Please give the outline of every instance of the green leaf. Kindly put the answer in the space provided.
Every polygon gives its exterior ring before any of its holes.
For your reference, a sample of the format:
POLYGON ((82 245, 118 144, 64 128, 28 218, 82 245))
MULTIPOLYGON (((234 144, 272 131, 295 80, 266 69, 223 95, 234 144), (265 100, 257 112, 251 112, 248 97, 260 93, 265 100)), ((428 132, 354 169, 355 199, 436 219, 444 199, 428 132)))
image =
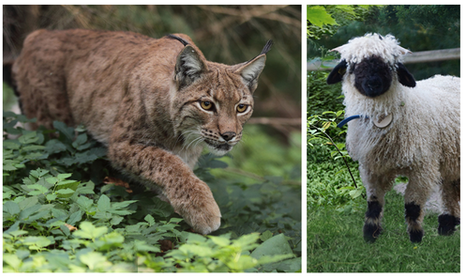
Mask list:
POLYGON ((50 154, 59 153, 67 150, 67 148, 65 144, 64 144, 60 141, 56 139, 52 139, 45 144, 45 152, 49 153, 50 154))
POLYGON ((153 226, 155 223, 155 219, 149 214, 145 216, 144 220, 148 222, 149 224, 149 226, 153 226))
POLYGON ((13 254, 3 254, 3 260, 6 264, 11 266, 15 271, 19 272, 19 269, 22 263, 22 260, 17 256, 13 254))
POLYGON ((124 237, 120 234, 114 231, 110 233, 103 236, 96 241, 95 240, 95 244, 99 249, 100 250, 108 250, 113 247, 121 247, 124 242, 124 237))
POLYGON ((161 251, 159 248, 151 245, 148 245, 145 241, 135 240, 134 241, 134 250, 144 252, 154 252, 156 253, 161 251))
POLYGON ((12 215, 15 215, 19 213, 20 212, 20 208, 18 204, 14 202, 10 201, 8 201, 3 204, 3 211, 8 213, 12 215))
POLYGON ((22 236, 28 234, 28 232, 23 230, 15 230, 13 231, 8 231, 4 232, 4 236, 6 235, 10 235, 14 237, 22 236))
POLYGON ((40 204, 36 204, 21 211, 19 216, 19 220, 25 220, 32 214, 38 212, 38 211, 41 207, 41 205, 40 204))
POLYGON ((54 121, 53 123, 53 127, 63 134, 68 140, 72 141, 72 140, 74 136, 73 128, 71 128, 67 127, 65 123, 57 121, 54 121))
POLYGON ((266 255, 270 256, 282 254, 293 254, 292 250, 284 234, 279 234, 267 240, 258 246, 251 254, 254 258, 258 259, 266 255))
POLYGON ((88 134, 84 133, 79 135, 78 136, 74 142, 72 144, 73 147, 76 148, 83 144, 87 141, 87 135, 88 134))
POLYGON ((52 201, 56 199, 57 197, 57 195, 55 194, 48 194, 47 193, 46 198, 48 201, 52 201))
POLYGON ((44 176, 50 172, 47 170, 42 169, 38 168, 40 169, 32 170, 30 171, 30 175, 36 178, 40 178, 44 176))
POLYGON ((53 242, 49 239, 43 236, 29 236, 25 238, 20 241, 25 245, 28 245, 30 250, 40 250, 40 249, 49 245, 53 242))
POLYGON ((251 233, 253 234, 244 235, 237 239, 232 241, 233 243, 233 245, 241 247, 245 250, 250 250, 258 246, 258 244, 256 243, 260 236, 259 233, 251 233))
POLYGON ((62 180, 64 180, 72 176, 72 174, 70 173, 61 173, 63 174, 58 174, 57 177, 57 179, 61 181, 62 180))
POLYGON ((241 271, 255 267, 258 263, 257 259, 254 258, 248 255, 242 255, 238 260, 232 261, 226 263, 228 267, 232 269, 237 271, 241 271))
POLYGON ((180 251, 188 255, 193 255, 201 257, 210 257, 213 255, 213 251, 210 247, 206 246, 197 245, 191 244, 184 244, 179 247, 179 249, 180 251))
POLYGON ((74 232, 73 234, 75 237, 82 238, 90 239, 94 240, 99 237, 106 233, 109 229, 106 227, 96 227, 91 223, 86 221, 81 223, 79 227, 80 229, 74 232))
POLYGON ((56 189, 71 189, 75 191, 80 183, 79 181, 71 180, 66 180, 64 181, 58 182, 56 185, 56 189))
POLYGON ((110 203, 110 199, 105 195, 101 195, 98 201, 97 206, 97 210, 101 212, 109 211, 111 207, 110 203))
POLYGON ((269 239, 273 236, 273 233, 272 233, 269 230, 265 231, 265 232, 261 234, 260 239, 261 241, 265 241, 269 239))
POLYGON ((74 225, 82 219, 83 212, 80 210, 78 210, 70 215, 67 221, 67 223, 74 226, 74 225))
POLYGON ((23 146, 22 151, 30 152, 28 151, 33 151, 44 150, 45 148, 45 146, 39 145, 29 145, 24 147, 23 146))
MULTIPOLYGON (((39 194, 44 193, 48 191, 48 189, 43 186, 39 184, 35 184, 31 185, 27 185, 26 187, 30 189, 34 189, 38 191, 32 191, 34 192, 38 192, 39 194)), ((32 192, 30 192, 27 194, 34 195, 38 195, 36 194, 32 194, 32 192)))
POLYGON ((58 197, 62 198, 66 198, 71 197, 74 193, 75 191, 71 189, 67 188, 68 189, 61 189, 56 191, 55 193, 56 193, 58 197))
POLYGON ((93 203, 93 200, 90 199, 84 196, 81 196, 77 198, 76 202, 80 207, 82 210, 87 211, 89 210, 93 203))
POLYGON ((218 236, 208 236, 215 244, 221 247, 224 247, 230 245, 230 234, 226 235, 218 236))
POLYGON ((37 132, 35 131, 28 131, 24 130, 24 134, 20 137, 18 139, 19 142, 24 145, 27 144, 35 143, 39 141, 39 137, 37 136, 37 132))
POLYGON ((3 148, 6 149, 18 150, 21 146, 21 144, 16 140, 4 140, 3 143, 3 148))
POLYGON ((330 14, 327 13, 326 9, 322 6, 307 5, 307 20, 309 20, 312 24, 317 26, 319 27, 323 27, 323 25, 338 25, 336 21, 332 18, 330 14))
POLYGON ((98 252, 89 252, 89 253, 82 255, 79 256, 79 260, 83 263, 87 265, 91 271, 93 271, 100 268, 106 268, 111 266, 112 265, 108 260, 107 262, 107 258, 100 253, 98 252))
POLYGON ((124 217, 118 216, 113 216, 110 222, 111 225, 114 226, 120 224, 124 219, 124 217))

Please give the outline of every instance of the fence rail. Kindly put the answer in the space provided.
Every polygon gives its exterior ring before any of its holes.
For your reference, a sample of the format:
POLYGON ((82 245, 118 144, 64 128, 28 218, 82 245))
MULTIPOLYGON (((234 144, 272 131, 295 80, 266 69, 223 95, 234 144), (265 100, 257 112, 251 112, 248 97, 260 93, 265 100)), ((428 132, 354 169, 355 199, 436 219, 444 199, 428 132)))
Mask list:
MULTIPOLYGON (((460 48, 455 48, 451 49, 444 49, 440 50, 424 51, 414 52, 405 56, 404 60, 404 64, 414 63, 433 62, 437 61, 454 60, 460 59, 460 48)), ((339 60, 323 61, 317 59, 307 62, 307 71, 329 71, 333 69, 339 62, 339 60)))

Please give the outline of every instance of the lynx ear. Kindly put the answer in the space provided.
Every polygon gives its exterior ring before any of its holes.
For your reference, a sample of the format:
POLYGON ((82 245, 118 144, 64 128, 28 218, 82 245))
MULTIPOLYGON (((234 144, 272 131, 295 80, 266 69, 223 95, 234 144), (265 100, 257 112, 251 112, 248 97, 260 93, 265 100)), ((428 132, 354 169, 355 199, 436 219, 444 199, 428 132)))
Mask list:
POLYGON ((257 81, 259 76, 264 68, 266 59, 266 56, 267 55, 263 54, 258 56, 252 60, 248 62, 243 66, 236 71, 238 73, 241 75, 246 85, 250 88, 251 92, 252 92, 256 89, 257 85, 257 81))
POLYGON ((175 69, 175 80, 178 86, 178 90, 191 84, 196 80, 200 78, 202 73, 208 71, 208 68, 202 57, 199 54, 192 46, 188 45, 184 47, 184 48, 178 56, 177 59, 175 69))
POLYGON ((266 57, 266 53, 270 50, 273 43, 272 40, 269 40, 264 47, 259 55, 251 60, 247 62, 237 70, 235 72, 240 74, 252 93, 254 92, 257 86, 257 81, 259 76, 263 70, 265 66, 266 57))

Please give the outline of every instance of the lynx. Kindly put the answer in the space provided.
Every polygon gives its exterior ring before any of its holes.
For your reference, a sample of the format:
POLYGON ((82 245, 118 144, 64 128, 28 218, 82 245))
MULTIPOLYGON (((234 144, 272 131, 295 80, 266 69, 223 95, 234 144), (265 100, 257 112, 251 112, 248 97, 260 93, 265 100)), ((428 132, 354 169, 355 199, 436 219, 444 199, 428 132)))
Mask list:
POLYGON ((70 125, 84 124, 90 134, 108 148, 107 154, 112 166, 136 181, 161 194, 196 232, 207 234, 218 229, 221 223, 221 213, 207 184, 194 175, 193 169, 205 145, 213 154, 222 155, 228 152, 241 140, 243 126, 252 114, 254 104, 253 93, 257 87, 257 80, 265 65, 266 53, 270 50, 272 42, 268 41, 260 54, 249 61, 231 66, 208 61, 187 35, 176 34, 157 39, 130 32, 78 30, 52 31, 37 30, 27 37, 20 55, 13 65, 13 73, 23 112, 29 117, 37 117, 37 124, 50 128, 55 119, 70 125))

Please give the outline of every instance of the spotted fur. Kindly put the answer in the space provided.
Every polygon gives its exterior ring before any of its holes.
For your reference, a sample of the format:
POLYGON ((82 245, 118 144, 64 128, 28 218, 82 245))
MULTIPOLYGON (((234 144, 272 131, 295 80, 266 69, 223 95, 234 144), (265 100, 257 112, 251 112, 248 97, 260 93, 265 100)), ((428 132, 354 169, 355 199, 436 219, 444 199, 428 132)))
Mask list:
POLYGON ((27 36, 21 54, 13 66, 13 72, 24 113, 29 117, 37 117, 37 124, 51 128, 53 120, 60 120, 70 125, 84 124, 93 137, 108 147, 108 156, 113 166, 130 176, 134 180, 162 193, 180 215, 198 232, 208 234, 220 226, 221 213, 208 186, 193 174, 192 170, 204 146, 208 147, 213 153, 223 155, 241 140, 243 126, 252 114, 254 103, 252 95, 257 86, 257 80, 265 65, 266 51, 248 62, 230 66, 208 61, 188 36, 180 34, 154 39, 136 33, 82 30, 53 31, 39 30, 27 36))

